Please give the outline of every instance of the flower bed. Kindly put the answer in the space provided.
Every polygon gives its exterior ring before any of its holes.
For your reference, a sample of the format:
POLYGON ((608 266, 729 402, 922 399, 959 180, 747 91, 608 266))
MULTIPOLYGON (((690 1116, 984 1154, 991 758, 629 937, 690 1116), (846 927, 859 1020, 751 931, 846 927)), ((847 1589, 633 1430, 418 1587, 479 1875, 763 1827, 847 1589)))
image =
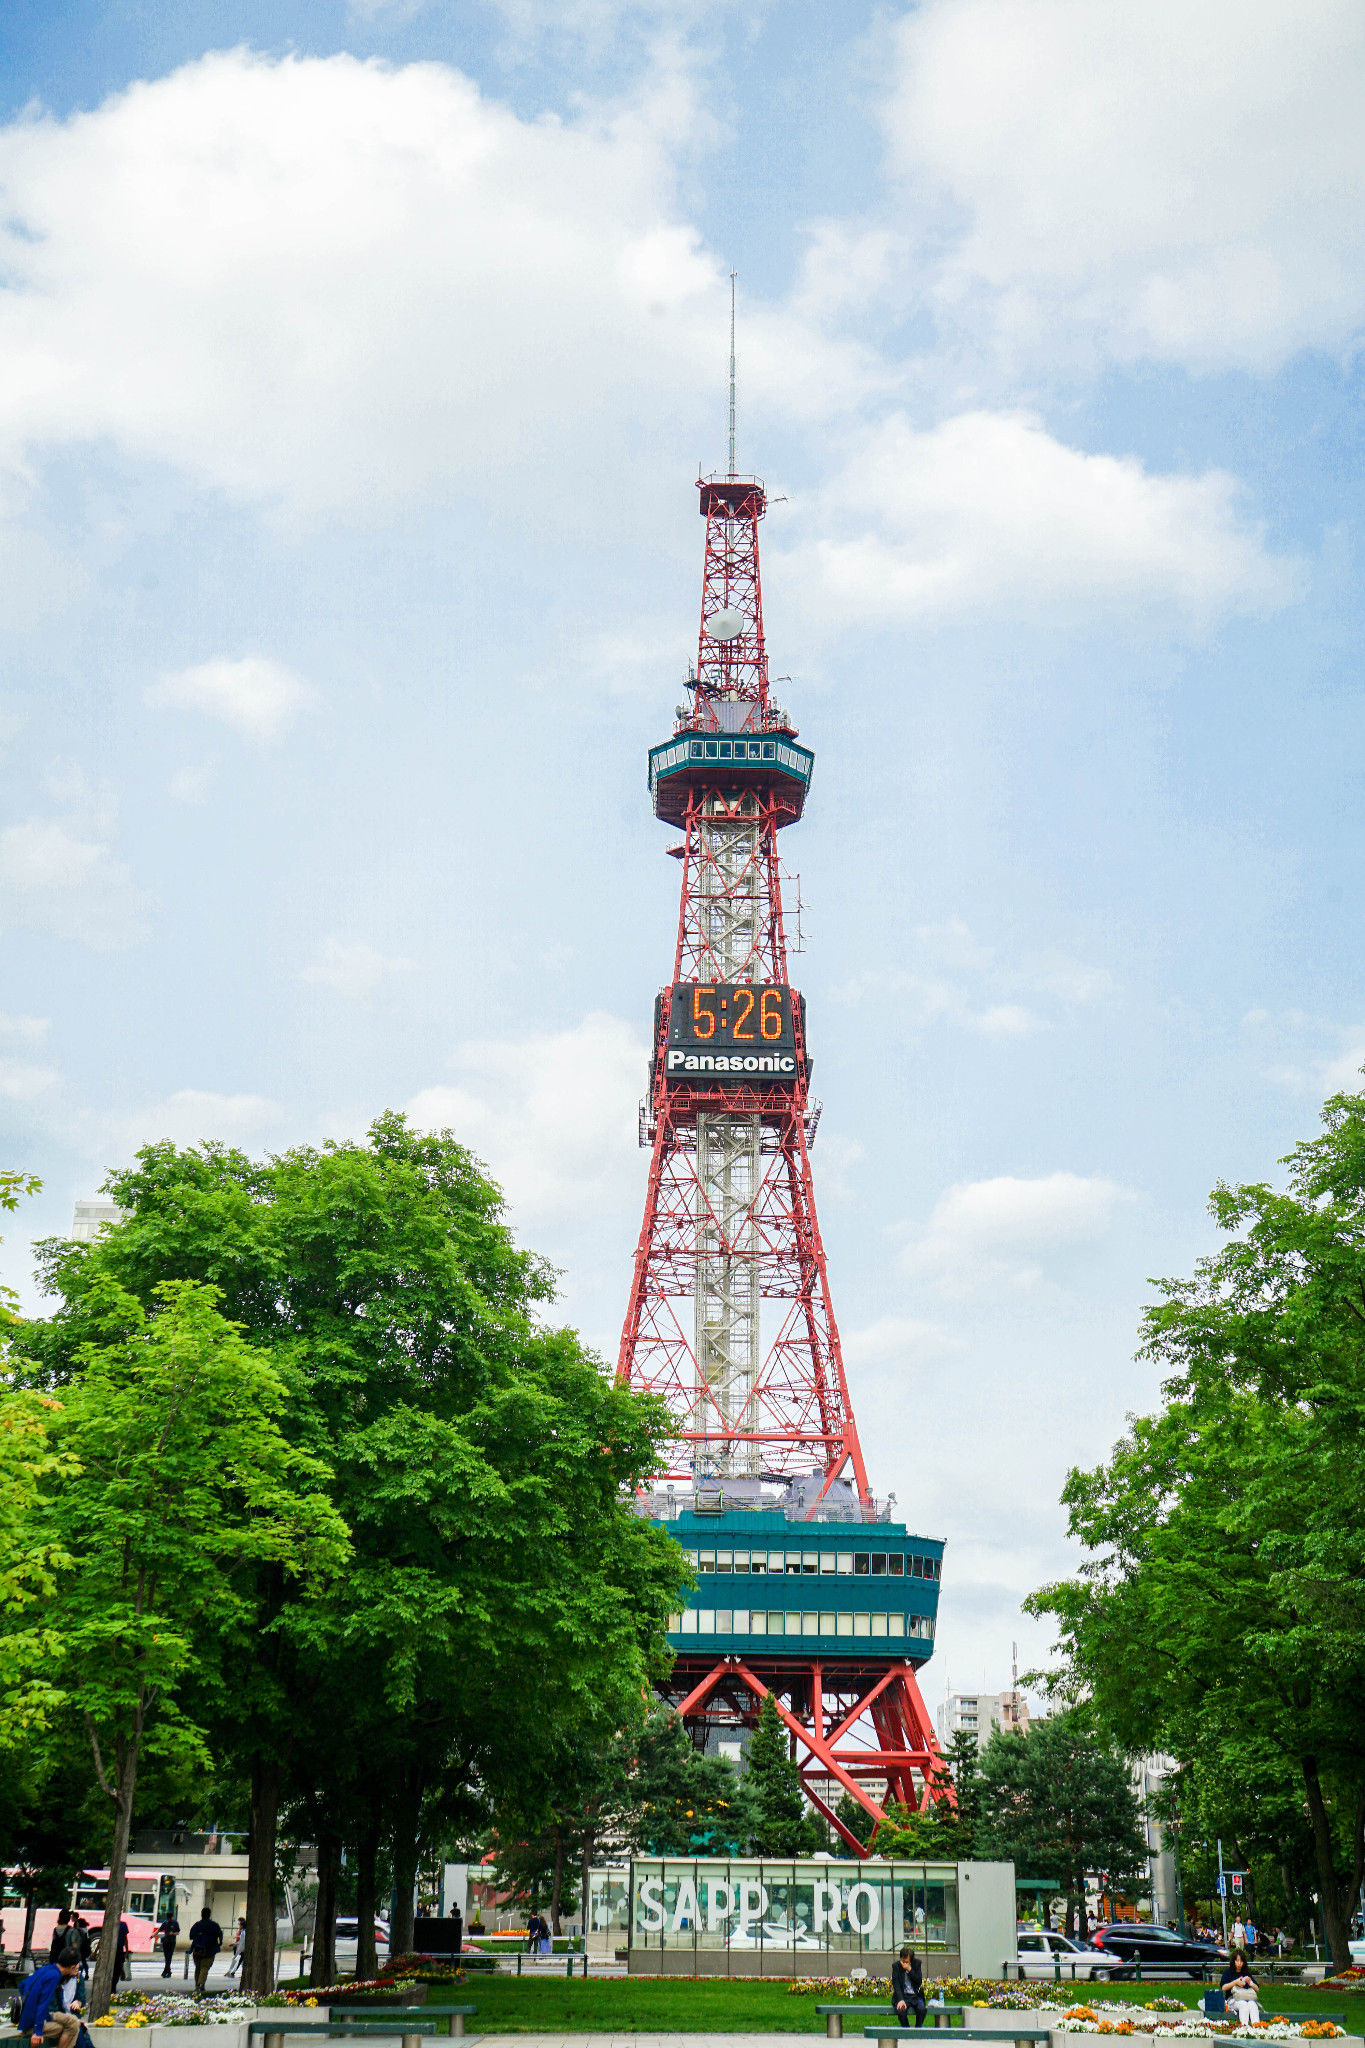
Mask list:
MULTIPOLYGON (((1080 2005, 1068 2009, 1057 2021, 1055 2031, 1074 2033, 1151 2033, 1154 2041, 1165 2038, 1210 2040, 1235 2033, 1262 2036, 1268 2040, 1318 2040, 1344 2037, 1344 2030, 1330 2022, 1310 2019, 1298 2023, 1281 2014, 1258 2022, 1245 2029, 1233 2020, 1210 2020, 1194 2012, 1177 2021, 1145 2017, 1150 2008, 1109 2008, 1104 2017, 1092 2006, 1080 2005)), ((1171 2009, 1171 2001, 1161 2001, 1166 2011, 1171 2009)))
POLYGON ((96 2027, 122 2026, 136 2028, 154 2024, 183 2027, 232 2024, 253 2016, 257 2002, 250 1997, 222 1996, 200 1998, 135 1991, 118 1995, 109 2013, 92 2023, 96 2027))
POLYGON ((339 1999, 359 1994, 401 1994, 415 1989, 416 1978, 393 1975, 371 1980, 344 1980, 327 1986, 298 1988, 287 1991, 284 1995, 287 2003, 291 2005, 313 2007, 328 1999, 339 1999))

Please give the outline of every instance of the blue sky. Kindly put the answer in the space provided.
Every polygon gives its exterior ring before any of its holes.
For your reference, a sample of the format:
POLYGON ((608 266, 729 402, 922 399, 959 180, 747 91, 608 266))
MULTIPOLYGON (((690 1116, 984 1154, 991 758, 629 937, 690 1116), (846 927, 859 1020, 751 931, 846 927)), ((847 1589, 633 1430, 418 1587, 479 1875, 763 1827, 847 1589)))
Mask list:
POLYGON ((740 271, 740 456, 779 496, 764 530, 768 642, 818 769, 810 808, 787 850, 805 902, 801 971, 824 1110, 814 1167, 856 1407, 878 1488, 950 1548, 930 1700, 953 1682, 997 1686, 1047 1647, 1017 1601, 1069 1562, 1057 1496, 1069 1462, 1098 1458, 1156 1383, 1132 1352, 1149 1274, 1184 1271, 1213 1241, 1205 1201, 1215 1178, 1262 1177, 1361 1065, 1360 331, 1365 312, 1365 18, 1344 0, 930 0, 917 7, 616 0, 10 8, 0 60, 0 926, 4 1156, 45 1179, 0 1257, 31 1303, 28 1250, 144 1140, 222 1136, 258 1150, 359 1132, 388 1105, 457 1129, 506 1184, 518 1228, 564 1270, 562 1312, 613 1356, 645 1179, 634 1131, 652 998, 670 963, 678 878, 643 784, 695 640, 701 533, 691 478, 723 450, 728 270, 740 271))

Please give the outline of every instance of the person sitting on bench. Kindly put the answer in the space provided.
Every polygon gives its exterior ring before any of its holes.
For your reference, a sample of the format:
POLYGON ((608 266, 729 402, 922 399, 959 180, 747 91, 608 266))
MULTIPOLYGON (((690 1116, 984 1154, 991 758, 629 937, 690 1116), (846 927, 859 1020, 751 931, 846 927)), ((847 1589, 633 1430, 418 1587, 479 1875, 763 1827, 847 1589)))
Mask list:
POLYGON ((914 2013, 916 2027, 923 2027, 926 2011, 926 2000, 923 1988, 922 1965, 911 1945, 904 1945, 892 1967, 892 2001, 901 2026, 910 2025, 910 2013, 914 2013))
POLYGON ((1228 2005, 1244 2027, 1258 2024, 1260 2019, 1258 1993, 1255 1981, 1249 1973, 1245 1953, 1236 1949, 1222 1977, 1221 1986, 1228 2005))

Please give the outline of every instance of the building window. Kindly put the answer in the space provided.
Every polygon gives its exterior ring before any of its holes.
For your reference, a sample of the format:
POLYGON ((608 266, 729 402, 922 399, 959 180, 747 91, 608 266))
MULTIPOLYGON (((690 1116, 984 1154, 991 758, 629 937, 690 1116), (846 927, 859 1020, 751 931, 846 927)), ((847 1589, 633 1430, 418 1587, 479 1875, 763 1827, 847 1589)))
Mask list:
POLYGON ((697 1611, 693 1609, 684 1610, 681 1621, 680 1634, 697 1634, 697 1611))
POLYGON ((730 1634, 732 1630, 733 1613, 729 1610, 719 1610, 716 1612, 715 1629, 716 1634, 730 1634))
POLYGON ((750 1611, 748 1631, 751 1635, 767 1635, 767 1615, 765 1611, 750 1611))
POLYGON ((868 1613, 864 1611, 854 1614, 854 1637, 865 1637, 870 1635, 870 1618, 868 1613))
POLYGON ((814 1574, 818 1571, 819 1561, 818 1552, 803 1552, 802 1557, 802 1569, 805 1573, 814 1574))
POLYGON ((771 1636, 784 1634, 784 1614, 780 1612, 769 1611, 767 1617, 767 1633, 771 1636))
POLYGON ((836 1552, 836 1570, 839 1575, 853 1575, 853 1554, 849 1552, 836 1552))
POLYGON ((903 1555, 899 1553, 888 1556, 888 1568, 891 1576, 904 1576, 905 1560, 903 1555))
POLYGON ((822 1636, 833 1636, 835 1632, 835 1617, 833 1613, 820 1612, 819 1621, 819 1628, 818 1633, 822 1636))
POLYGON ((785 1552, 769 1552, 768 1557, 768 1563, 767 1568, 770 1575, 781 1575, 785 1569, 785 1552))
POLYGON ((836 1560, 835 1553, 826 1550, 819 1553, 819 1571, 823 1574, 834 1574, 836 1567, 836 1560))
POLYGON ((920 1578, 924 1577, 924 1561, 921 1556, 915 1555, 912 1561, 912 1576, 920 1578))
POLYGON ((785 1632, 790 1635, 799 1636, 802 1632, 802 1618, 800 1612, 787 1611, 785 1617, 785 1632))
POLYGON ((805 1612, 802 1618, 802 1634, 813 1637, 819 1633, 818 1624, 818 1614, 814 1612, 805 1612))
POLYGON ((699 1555, 699 1570, 703 1573, 715 1573, 715 1551, 702 1550, 699 1555))
POLYGON ((891 1636, 902 1636, 905 1632, 905 1617, 898 1613, 891 1613, 888 1617, 888 1631, 891 1636))
POLYGON ((886 1576, 887 1562, 885 1554, 873 1554, 871 1558, 871 1575, 886 1576))
POLYGON ((870 1575, 870 1557, 868 1553, 860 1552, 854 1556, 854 1575, 870 1575))
POLYGON ((887 1615, 883 1612, 873 1612, 870 1617, 871 1629, 871 1635, 875 1637, 887 1635, 887 1615))
POLYGON ((698 1610, 698 1633, 706 1635, 715 1634, 715 1622, 716 1618, 714 1610, 698 1610))

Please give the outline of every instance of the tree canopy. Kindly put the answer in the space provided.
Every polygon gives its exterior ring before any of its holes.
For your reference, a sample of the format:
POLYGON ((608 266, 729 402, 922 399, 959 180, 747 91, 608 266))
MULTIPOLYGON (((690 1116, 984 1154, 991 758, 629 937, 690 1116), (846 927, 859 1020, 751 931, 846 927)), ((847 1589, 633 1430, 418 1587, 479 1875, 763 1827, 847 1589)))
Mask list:
POLYGON ((1164 1751, 1191 1768, 1220 1754, 1228 1776, 1249 1782, 1277 1769, 1298 1783, 1308 1822, 1327 1937, 1337 1968, 1348 1965, 1348 1913, 1365 1874, 1365 1139, 1365 1096, 1337 1095, 1323 1109, 1324 1135, 1295 1148, 1284 1192, 1262 1183, 1216 1188, 1211 1209, 1228 1242, 1186 1278, 1159 1282, 1160 1300, 1145 1312, 1142 1355, 1168 1369, 1159 1413, 1137 1418, 1104 1466, 1071 1474, 1063 1498, 1088 1557, 1076 1578, 1041 1590, 1030 1605, 1057 1618, 1070 1684, 1088 1693, 1106 1724, 1132 1750, 1164 1751))
POLYGON ((393 1946, 410 1945, 412 1884, 421 1848, 459 1832, 593 1715, 622 1725, 668 1658, 665 1627, 688 1576, 681 1550, 634 1510, 632 1494, 653 1469, 664 1420, 655 1403, 617 1388, 572 1333, 540 1319, 553 1287, 546 1265, 513 1241, 496 1187, 450 1133, 424 1135, 386 1114, 363 1143, 331 1144, 257 1161, 227 1147, 152 1145, 106 1184, 123 1217, 88 1246, 56 1241, 42 1248, 43 1277, 56 1312, 11 1332, 5 1410, 23 1418, 37 1401, 78 1402, 96 1350, 107 1341, 110 1300, 131 1304, 151 1344, 185 1288, 217 1290, 222 1319, 283 1390, 277 1423, 291 1456, 316 1462, 321 1489, 350 1549, 318 1598, 276 1557, 258 1556, 250 1574, 251 1625, 233 1637, 230 1686, 186 1667, 186 1695, 210 1753, 250 1786, 251 1858, 245 1983, 264 1989, 270 1980, 277 1826, 287 1801, 316 1816, 316 1831, 354 1850, 359 1885, 374 1894, 376 1860, 386 1846, 399 1902, 393 1946))

